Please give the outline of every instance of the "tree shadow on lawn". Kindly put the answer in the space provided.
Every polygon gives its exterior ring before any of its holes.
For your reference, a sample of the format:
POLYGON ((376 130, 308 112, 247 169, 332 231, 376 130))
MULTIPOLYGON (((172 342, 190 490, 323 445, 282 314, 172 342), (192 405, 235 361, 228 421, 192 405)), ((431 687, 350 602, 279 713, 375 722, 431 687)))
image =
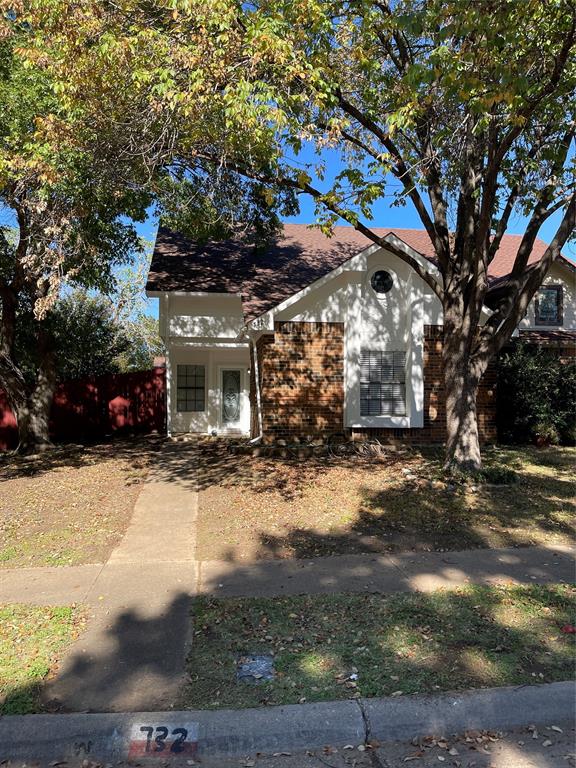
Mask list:
MULTIPOLYGON (((142 614, 137 605, 122 610, 111 621, 104 634, 101 650, 85 649, 85 635, 80 636, 63 659, 56 674, 42 685, 26 685, 11 690, 0 708, 1 714, 24 714, 35 711, 56 712, 85 711, 151 711, 168 709, 173 705, 183 681, 183 668, 189 628, 190 595, 184 592, 175 595, 169 605, 151 616, 142 614)), ((99 622, 98 616, 91 621, 99 622)), ((90 632, 90 621, 86 627, 90 632)))
MULTIPOLYGON (((127 460, 135 471, 145 469, 147 460, 162 448, 165 438, 157 435, 138 435, 130 438, 123 436, 104 442, 81 444, 57 444, 51 450, 32 455, 22 455, 11 453, 0 453, 0 482, 24 478, 36 477, 55 470, 66 469, 77 469, 112 459, 127 460)), ((126 483, 131 484, 130 477, 126 483)))
MULTIPOLYGON (((219 550, 218 559, 240 560, 246 547, 245 536, 251 536, 255 559, 302 558, 340 554, 467 549, 522 546, 543 542, 551 536, 570 542, 576 534, 574 519, 569 517, 569 507, 573 504, 576 487, 571 475, 570 456, 554 449, 536 452, 525 448, 527 459, 553 472, 533 475, 527 471, 515 450, 495 450, 488 454, 488 466, 508 467, 517 471, 518 481, 509 485, 447 486, 438 480, 438 451, 410 452, 404 455, 391 454, 380 460, 369 460, 356 457, 312 459, 303 462, 281 459, 255 459, 251 457, 230 455, 223 446, 211 445, 202 450, 199 465, 199 489, 211 494, 209 500, 200 495, 200 526, 205 525, 201 515, 206 515, 210 533, 215 535, 220 508, 225 517, 236 513, 234 489, 246 489, 246 494, 239 497, 242 507, 250 506, 247 494, 253 494, 254 506, 262 505, 262 525, 253 511, 247 518, 238 533, 238 545, 219 550), (359 502, 343 524, 332 523, 330 510, 319 526, 317 507, 305 512, 306 489, 328 480, 330 472, 348 471, 352 482, 360 471, 362 482, 356 487, 359 502), (292 525, 288 516, 295 509, 310 520, 308 525, 292 525), (415 480, 407 479, 401 472, 406 469, 419 475, 415 480), (277 511, 268 513, 268 504, 277 511), (373 474, 375 483, 368 484, 373 474), (213 523, 207 518, 215 514, 213 523), (282 516, 283 504, 287 516, 282 516)), ((333 493, 332 507, 335 512, 343 503, 337 488, 333 493)), ((232 539, 237 531, 232 524, 226 532, 232 539)), ((344 494, 348 491, 345 484, 340 489, 344 494)))
POLYGON ((533 587, 504 589, 469 588, 462 591, 387 596, 341 594, 269 599, 202 599, 196 606, 196 632, 188 663, 190 681, 184 693, 185 706, 203 708, 268 705, 351 698, 450 691, 471 688, 551 682, 573 677, 573 637, 561 633, 560 627, 570 619, 575 601, 567 596, 565 587, 533 587), (274 681, 256 686, 241 685, 234 680, 236 658, 248 653, 273 654, 277 675, 274 681))
POLYGON ((109 624, 104 650, 88 654, 83 651, 81 637, 56 677, 40 695, 37 686, 23 686, 10 692, 3 713, 87 711, 157 711, 172 708, 210 708, 254 706, 364 697, 447 691, 495 686, 550 682, 573 677, 573 636, 561 633, 560 627, 573 619, 574 600, 563 586, 537 587, 502 589, 470 588, 460 591, 390 596, 342 594, 271 599, 226 599, 198 598, 193 601, 193 635, 185 677, 184 658, 189 631, 191 597, 184 592, 175 595, 168 606, 144 617, 135 606, 124 610, 109 624), (277 675, 273 682, 249 687, 235 680, 237 656, 247 653, 273 653, 277 675))

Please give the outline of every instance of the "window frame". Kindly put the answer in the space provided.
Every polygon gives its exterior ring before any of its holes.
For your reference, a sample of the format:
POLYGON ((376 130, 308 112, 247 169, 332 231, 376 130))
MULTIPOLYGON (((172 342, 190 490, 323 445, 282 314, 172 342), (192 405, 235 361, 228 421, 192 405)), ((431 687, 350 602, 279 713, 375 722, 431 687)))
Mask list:
POLYGON ((405 418, 409 416, 407 373, 407 363, 408 355, 406 350, 385 350, 362 347, 360 351, 359 392, 360 419, 390 419, 405 418), (402 404, 401 412, 396 410, 398 401, 393 394, 388 398, 384 396, 385 390, 389 388, 392 393, 400 387, 402 404), (391 373, 389 377, 384 376, 385 365, 390 365, 391 373), (384 356, 391 356, 391 361, 386 364, 384 356), (379 407, 375 411, 371 403, 378 403, 379 407), (373 373, 377 373, 380 367, 380 376, 373 377, 373 373), (365 378, 364 370, 367 365, 368 377, 365 378), (378 394, 370 395, 371 391, 378 394), (367 390, 367 395, 362 394, 367 390), (389 408, 384 408, 387 403, 389 408))
POLYGON ((534 298, 534 315, 535 325, 546 326, 559 326, 563 325, 563 288, 562 284, 543 284, 538 289, 534 298), (557 309, 556 318, 552 320, 540 317, 540 303, 541 305, 540 294, 543 291, 554 291, 556 294, 556 305, 557 309))
POLYGON ((199 363, 178 363, 176 366, 176 413, 204 413, 206 410, 206 365, 199 363), (202 392, 201 403, 201 407, 190 407, 189 398, 186 396, 182 397, 181 393, 183 390, 185 393, 194 392, 192 405, 196 406, 200 403, 197 393, 202 392), (183 386, 180 382, 181 369, 188 369, 193 368, 197 370, 192 374, 186 371, 186 382, 183 386), (202 369, 202 385, 201 387, 196 383, 199 379, 198 373, 198 369, 202 369), (193 375, 193 383, 188 384, 188 376, 193 375), (183 398, 185 407, 181 409, 183 398))

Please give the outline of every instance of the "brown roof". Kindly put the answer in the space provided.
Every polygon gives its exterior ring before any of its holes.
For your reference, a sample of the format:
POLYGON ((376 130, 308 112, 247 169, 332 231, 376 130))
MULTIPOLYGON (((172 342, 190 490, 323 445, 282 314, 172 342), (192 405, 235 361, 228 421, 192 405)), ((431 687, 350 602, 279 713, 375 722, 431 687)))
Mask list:
MULTIPOLYGON (((255 251, 254 246, 237 239, 199 244, 163 227, 159 228, 146 288, 147 291, 170 291, 236 293, 242 296, 244 312, 247 321, 269 310, 371 245, 371 241, 352 227, 336 226, 332 237, 328 238, 318 228, 300 224, 285 224, 281 236, 264 252, 255 251)), ((383 238, 391 233, 427 258, 434 260, 434 248, 425 230, 374 228, 374 232, 383 238)), ((501 278, 510 272, 521 239, 521 235, 505 235, 496 257, 490 267, 490 278, 501 278)), ((537 238, 529 263, 537 261, 548 246, 537 238)))

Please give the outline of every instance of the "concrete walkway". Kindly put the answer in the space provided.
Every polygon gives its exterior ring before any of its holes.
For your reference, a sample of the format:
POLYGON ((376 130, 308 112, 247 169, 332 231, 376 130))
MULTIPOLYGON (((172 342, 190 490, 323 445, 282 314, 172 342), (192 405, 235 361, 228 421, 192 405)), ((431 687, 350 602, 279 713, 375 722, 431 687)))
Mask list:
POLYGON ((132 519, 126 534, 105 565, 21 570, 2 574, 0 601, 23 601, 48 604, 84 603, 90 606, 90 619, 84 632, 64 659, 56 678, 46 686, 45 697, 54 709, 78 711, 130 711, 172 707, 182 682, 190 627, 190 597, 196 586, 195 538, 197 507, 196 478, 196 453, 193 446, 166 444, 137 500, 132 519))
POLYGON ((50 605, 67 605, 73 602, 96 604, 103 600, 139 599, 139 595, 158 594, 166 586, 175 585, 185 594, 204 594, 222 597, 249 596, 274 596, 344 592, 380 592, 385 593, 447 589, 469 584, 539 584, 573 582, 576 577, 573 548, 562 546, 551 547, 469 550, 456 552, 404 553, 393 555, 342 555, 305 560, 272 560, 249 564, 224 561, 155 561, 152 568, 146 563, 119 563, 111 558, 106 565, 4 570, 0 587, 0 603, 21 602, 50 605))

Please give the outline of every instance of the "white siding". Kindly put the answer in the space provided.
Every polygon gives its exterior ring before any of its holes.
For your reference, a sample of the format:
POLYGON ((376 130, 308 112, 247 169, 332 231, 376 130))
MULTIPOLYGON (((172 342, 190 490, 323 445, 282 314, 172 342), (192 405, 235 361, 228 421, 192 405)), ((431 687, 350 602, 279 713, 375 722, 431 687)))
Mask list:
POLYGON ((250 428, 249 380, 249 345, 238 338, 244 323, 240 296, 216 294, 189 295, 165 294, 160 303, 160 327, 167 348, 168 408, 168 427, 170 433, 190 432, 197 433, 225 433, 230 430, 223 422, 221 389, 222 369, 227 367, 241 370, 241 421, 234 429, 248 435, 250 428), (179 412, 177 406, 177 367, 184 364, 205 366, 205 407, 203 411, 179 412))
POLYGON ((241 369, 241 418, 240 431, 246 434, 250 428, 249 379, 248 367, 249 357, 247 349, 197 348, 184 345, 174 345, 169 350, 171 373, 171 384, 172 392, 170 412, 171 433, 189 432, 206 434, 214 431, 220 434, 225 431, 222 419, 221 376, 222 368, 228 367, 241 369), (178 364, 193 364, 206 366, 206 405, 204 412, 178 412, 176 400, 176 374, 178 364))

